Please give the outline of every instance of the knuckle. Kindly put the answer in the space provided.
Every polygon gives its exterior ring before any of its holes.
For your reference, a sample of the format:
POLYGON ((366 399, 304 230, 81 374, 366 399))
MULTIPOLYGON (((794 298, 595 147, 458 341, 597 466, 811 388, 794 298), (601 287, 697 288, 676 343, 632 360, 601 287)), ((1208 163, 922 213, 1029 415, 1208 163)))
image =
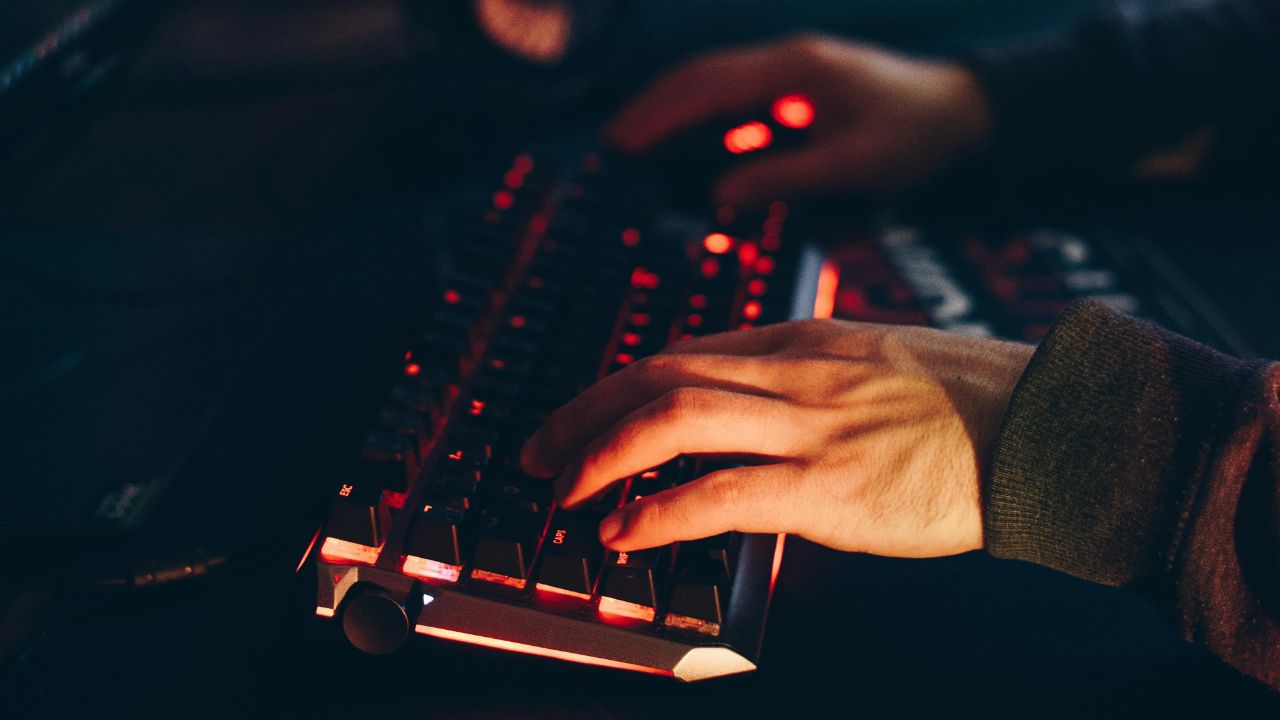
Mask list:
POLYGON ((688 506, 679 498, 661 498, 655 497, 643 507, 636 517, 637 524, 642 523, 649 528, 656 530, 665 534, 669 534, 675 529, 688 526, 690 520, 688 506))
POLYGON ((744 488, 741 479, 735 478, 729 473, 717 473, 703 478, 705 492, 709 501, 718 508, 740 508, 744 499, 744 488))
POLYGON ((677 421, 699 412, 706 405, 706 394, 702 389, 690 387, 680 387, 669 391, 662 396, 658 402, 657 414, 662 418, 670 422, 677 421))

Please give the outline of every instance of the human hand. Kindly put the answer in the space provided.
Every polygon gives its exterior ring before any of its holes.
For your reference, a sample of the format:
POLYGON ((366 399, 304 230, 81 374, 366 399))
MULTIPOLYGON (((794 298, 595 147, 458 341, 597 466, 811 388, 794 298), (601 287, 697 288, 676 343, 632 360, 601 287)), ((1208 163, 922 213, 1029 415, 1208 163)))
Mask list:
POLYGON ((806 94, 815 106, 815 117, 805 147, 743 163, 719 178, 714 191, 717 202, 744 207, 772 200, 837 191, 857 191, 889 195, 924 183, 957 161, 984 148, 992 131, 988 103, 974 76, 961 65, 913 59, 863 45, 821 36, 801 36, 794 39, 703 55, 663 77, 627 104, 606 128, 606 137, 625 152, 642 153, 676 134, 718 116, 740 114, 766 107, 776 98, 790 94, 806 94))
POLYGON ((616 482, 684 454, 729 454, 755 464, 714 472, 679 487, 642 498, 612 513, 601 524, 601 541, 614 550, 632 550, 729 532, 794 533, 833 548, 904 557, 942 556, 983 547, 978 483, 1013 388, 1034 350, 1031 346, 951 335, 925 328, 884 326, 813 319, 685 341, 607 377, 552 414, 522 449, 521 462, 530 474, 557 477, 555 490, 563 508, 578 506, 616 482))

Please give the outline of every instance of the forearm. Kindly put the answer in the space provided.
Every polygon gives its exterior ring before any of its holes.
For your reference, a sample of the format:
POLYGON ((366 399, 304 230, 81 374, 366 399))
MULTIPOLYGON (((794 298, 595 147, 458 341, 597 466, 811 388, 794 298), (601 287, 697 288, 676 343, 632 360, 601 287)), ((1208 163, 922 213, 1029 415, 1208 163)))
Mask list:
POLYGON ((1280 689, 1280 461, 1276 458, 1280 437, 1280 366, 1242 362, 1116 314, 1093 302, 1072 307, 1038 350, 1014 394, 996 446, 991 472, 983 490, 985 542, 992 554, 1035 562, 1098 582, 1136 587, 1169 613, 1188 638, 1205 645, 1244 672, 1280 689))

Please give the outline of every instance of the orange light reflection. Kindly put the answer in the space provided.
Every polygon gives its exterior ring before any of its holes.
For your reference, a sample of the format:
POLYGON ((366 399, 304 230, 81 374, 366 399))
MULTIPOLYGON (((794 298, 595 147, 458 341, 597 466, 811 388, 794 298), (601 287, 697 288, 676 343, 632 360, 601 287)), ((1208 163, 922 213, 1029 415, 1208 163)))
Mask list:
POLYGON ((429 636, 504 650, 597 666, 672 677, 672 672, 667 670, 537 646, 424 625, 417 625, 415 629, 418 633, 429 636))

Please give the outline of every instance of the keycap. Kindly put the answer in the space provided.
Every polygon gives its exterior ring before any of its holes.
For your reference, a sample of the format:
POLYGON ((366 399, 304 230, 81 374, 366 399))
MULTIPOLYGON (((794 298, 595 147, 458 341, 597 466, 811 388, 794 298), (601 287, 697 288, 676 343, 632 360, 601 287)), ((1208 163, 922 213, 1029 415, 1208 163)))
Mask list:
POLYGON ((410 484, 410 477, 404 462, 391 459, 377 459, 362 457, 353 473, 354 478, 360 485, 369 485, 394 492, 402 493, 408 491, 410 484))
POLYGON ((429 427, 434 424, 443 405, 443 386, 436 387, 409 383, 397 383, 390 392, 390 398, 392 402, 415 412, 423 414, 426 419, 429 427))
POLYGON ((429 427, 423 414, 400 405, 386 405, 380 409, 377 418, 379 425, 405 437, 416 445, 416 452, 420 456, 430 438, 429 427))
POLYGON ((645 621, 653 621, 658 603, 660 574, 668 557, 668 548, 653 548, 653 549, 613 553, 609 556, 600 585, 600 613, 645 621))
POLYGON ((518 469, 518 460, 514 459, 504 467, 496 467, 482 474, 481 494, 490 502, 512 506, 530 512, 538 513, 545 511, 551 504, 551 485, 549 480, 528 475, 518 469))
POLYGON ((723 621, 723 612, 728 595, 731 567, 729 560, 729 535, 722 535, 702 540, 682 543, 679 548, 671 593, 664 622, 669 627, 694 631, 711 635, 718 635, 723 621))
POLYGON ((389 523, 389 510, 383 499, 381 489, 372 484, 341 483, 332 499, 326 532, 331 537, 369 547, 382 546, 389 523))
POLYGON ((588 599, 592 596, 605 551, 598 541, 598 527, 601 515, 594 513, 557 510, 549 524, 536 581, 536 587, 540 590, 588 599))
POLYGON ((468 511, 468 501, 465 497, 440 493, 427 493, 421 500, 405 543, 404 552, 410 559, 406 561, 405 571, 424 576, 449 581, 457 580, 463 561, 463 538, 462 527, 468 511))
POLYGON ((522 589, 526 585, 537 548, 545 516, 524 511, 513 507, 496 506, 484 509, 478 523, 472 561, 471 578, 522 589))
POLYGON ((385 429, 374 429, 366 433, 361 454, 369 459, 401 462, 406 464, 411 471, 417 468, 419 459, 416 444, 403 436, 393 431, 385 429))

